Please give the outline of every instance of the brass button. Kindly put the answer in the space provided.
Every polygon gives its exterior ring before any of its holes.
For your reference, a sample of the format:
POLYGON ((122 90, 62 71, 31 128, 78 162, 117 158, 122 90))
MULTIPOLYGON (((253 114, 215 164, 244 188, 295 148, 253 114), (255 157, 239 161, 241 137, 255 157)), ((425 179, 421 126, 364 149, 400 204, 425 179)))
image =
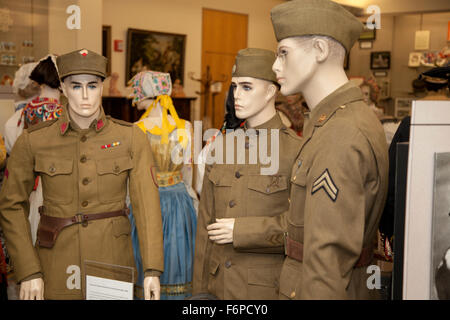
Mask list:
POLYGON ((80 140, 82 141, 80 142, 86 142, 87 138, 85 135, 83 135, 80 140))
POLYGON ((294 176, 293 178, 294 182, 296 180, 296 176, 294 176))
POLYGON ((229 203, 229 207, 232 208, 235 206, 236 206, 236 202, 233 200, 232 199, 229 203))
POLYGON ((116 165, 114 169, 115 174, 116 173, 119 173, 120 169, 120 167, 116 165))
POLYGON ((87 201, 83 201, 82 203, 82 207, 84 207, 88 206, 89 202, 87 201))
POLYGON ((87 177, 83 179, 82 182, 83 185, 87 185, 90 181, 89 182, 89 177, 88 179, 87 177))
POLYGON ((321 114, 321 115, 318 120, 318 122, 323 122, 326 118, 327 117, 326 114, 321 114))
POLYGON ((291 199, 289 198, 288 197, 288 202, 291 203, 291 199))
POLYGON ((340 107, 341 109, 345 109, 346 107, 346 105, 341 105, 340 107))
POLYGON ((296 294, 294 290, 290 295, 291 300, 292 299, 295 298, 296 294))
POLYGON ((87 159, 86 155, 82 155, 80 159, 81 164, 82 163, 84 163, 88 160, 87 159))
POLYGON ((241 176, 240 172, 236 172, 235 175, 235 177, 239 179, 241 176))
POLYGON ((228 259, 225 263, 225 267, 228 268, 232 267, 231 266, 231 261, 229 260, 228 259))
POLYGON ((49 171, 50 173, 54 173, 56 170, 57 169, 53 166, 51 166, 50 168, 49 166, 49 171))

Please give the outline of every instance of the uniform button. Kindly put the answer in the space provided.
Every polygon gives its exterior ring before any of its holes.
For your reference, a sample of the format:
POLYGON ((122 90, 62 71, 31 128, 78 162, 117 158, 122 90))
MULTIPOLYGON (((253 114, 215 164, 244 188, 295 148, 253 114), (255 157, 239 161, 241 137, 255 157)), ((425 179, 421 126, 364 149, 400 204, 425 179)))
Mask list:
POLYGON ((233 200, 232 199, 229 203, 229 207, 232 208, 235 206, 236 206, 236 202, 233 200))
POLYGON ((120 167, 119 166, 115 166, 114 171, 116 173, 118 173, 120 171, 120 167))
POLYGON ((88 203, 88 201, 83 201, 82 203, 82 207, 84 207, 88 206, 89 201, 88 203))
POLYGON ((89 178, 85 178, 82 180, 82 184, 85 185, 87 185, 90 181, 89 182, 89 178))
POLYGON ((291 203, 291 199, 289 198, 288 197, 288 202, 291 203))
POLYGON ((83 135, 80 140, 82 141, 80 142, 85 142, 87 139, 88 138, 84 135, 83 135))
POLYGON ((232 267, 231 266, 231 261, 229 260, 228 259, 225 263, 225 267, 228 268, 232 267))
POLYGON ((294 290, 290 295, 291 300, 292 299, 295 298, 296 294, 294 290))
POLYGON ((241 176, 240 172, 236 172, 235 175, 235 177, 239 179, 241 176))
POLYGON ((80 159, 81 164, 82 163, 85 163, 87 161, 87 157, 84 155, 82 155, 80 159))
POLYGON ((345 109, 346 107, 346 105, 341 105, 340 107, 341 109, 345 109))
POLYGON ((56 170, 57 169, 53 166, 52 165, 49 169, 50 174, 51 173, 54 173, 56 170))

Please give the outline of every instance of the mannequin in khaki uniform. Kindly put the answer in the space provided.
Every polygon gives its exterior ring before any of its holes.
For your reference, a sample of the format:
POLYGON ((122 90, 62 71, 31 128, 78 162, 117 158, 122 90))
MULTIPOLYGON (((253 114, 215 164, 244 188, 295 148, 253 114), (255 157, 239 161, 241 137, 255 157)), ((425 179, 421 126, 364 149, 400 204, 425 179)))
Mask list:
POLYGON ((86 260, 135 268, 130 233, 130 225, 125 207, 128 179, 131 199, 138 229, 146 277, 144 283, 146 298, 159 299, 159 276, 163 270, 162 230, 158 191, 153 182, 148 164, 153 162, 151 151, 147 139, 140 129, 128 123, 105 116, 101 104, 103 81, 106 75, 106 58, 85 49, 59 56, 57 63, 64 93, 68 98, 69 104, 59 119, 48 121, 26 129, 14 145, 7 168, 6 178, 0 194, 0 222, 5 234, 8 248, 13 261, 16 279, 21 283, 20 299, 82 299, 85 295, 85 275, 84 264, 86 260), (42 208, 36 247, 32 245, 28 219, 28 197, 33 187, 36 174, 42 177, 44 203, 42 208), (69 279, 73 266, 81 269, 81 286, 71 285, 69 279))
POLYGON ((283 95, 302 93, 311 111, 304 128, 304 139, 292 170, 290 208, 287 216, 286 257, 280 277, 280 299, 365 299, 378 297, 377 289, 369 290, 367 284, 367 266, 372 264, 373 246, 381 214, 386 198, 388 175, 388 160, 386 140, 382 127, 377 118, 364 102, 361 90, 349 82, 343 68, 344 57, 357 39, 362 29, 362 24, 351 14, 339 5, 327 0, 296 0, 274 7, 270 13, 278 42, 278 56, 273 66, 283 95))
POLYGON ((221 299, 277 299, 279 275, 284 258, 283 237, 285 226, 282 213, 288 209, 289 182, 291 169, 301 141, 293 131, 285 127, 275 109, 274 103, 278 88, 275 82, 275 75, 271 69, 275 56, 273 52, 261 49, 245 49, 238 52, 233 73, 232 84, 234 91, 236 117, 246 120, 245 129, 247 133, 245 148, 239 148, 236 142, 239 132, 244 134, 241 129, 217 137, 212 146, 214 151, 218 153, 218 141, 222 139, 223 147, 223 164, 215 163, 206 165, 199 212, 195 253, 193 287, 194 294, 209 292, 221 299), (261 168, 267 166, 262 164, 259 157, 255 164, 250 164, 248 155, 260 149, 266 140, 269 152, 275 147, 279 148, 279 155, 273 156, 272 161, 278 161, 278 167, 268 174, 262 174, 261 168), (245 153, 246 163, 238 164, 239 152, 245 153), (234 161, 225 161, 230 153, 234 155, 234 161), (266 131, 268 135, 262 140, 257 139, 266 131), (227 145, 228 140, 235 141, 234 145, 227 145), (267 129, 259 131, 249 129, 267 129))

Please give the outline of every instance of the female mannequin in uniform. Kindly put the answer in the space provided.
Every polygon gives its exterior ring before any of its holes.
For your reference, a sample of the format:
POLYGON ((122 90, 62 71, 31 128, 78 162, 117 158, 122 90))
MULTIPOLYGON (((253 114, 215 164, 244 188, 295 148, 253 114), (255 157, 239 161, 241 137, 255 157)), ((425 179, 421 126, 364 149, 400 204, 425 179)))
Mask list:
MULTIPOLYGON (((190 296, 192 291, 191 286, 195 233, 196 229, 198 200, 192 186, 192 163, 191 136, 192 126, 188 121, 179 119, 170 98, 171 88, 170 74, 150 71, 145 71, 136 75, 132 80, 132 86, 134 90, 133 103, 141 110, 147 110, 136 124, 148 135, 154 159, 157 164, 157 168, 151 168, 155 184, 159 187, 164 239, 164 273, 160 276, 162 300, 184 299, 190 296)), ((135 230, 133 230, 133 240, 137 267, 140 273, 140 254, 135 230)), ((142 276, 138 275, 138 284, 142 276)))

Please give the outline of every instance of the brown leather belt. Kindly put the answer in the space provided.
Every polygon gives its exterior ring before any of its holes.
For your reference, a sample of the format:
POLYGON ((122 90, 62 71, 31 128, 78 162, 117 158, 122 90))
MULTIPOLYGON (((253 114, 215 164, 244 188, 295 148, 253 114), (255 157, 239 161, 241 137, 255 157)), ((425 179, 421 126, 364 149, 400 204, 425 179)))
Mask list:
MULTIPOLYGON (((290 238, 285 233, 285 254, 291 258, 300 262, 303 262, 303 244, 290 238)), ((367 266, 371 264, 373 257, 373 247, 363 248, 363 249, 358 260, 354 266, 356 268, 367 266)))
POLYGON ((55 217, 49 216, 44 214, 45 210, 44 206, 39 207, 39 212, 41 216, 37 233, 37 242, 39 246, 47 248, 52 248, 56 241, 57 236, 63 228, 76 224, 82 224, 85 228, 88 224, 88 221, 94 220, 114 217, 119 216, 127 216, 129 212, 128 208, 123 209, 111 212, 106 212, 94 214, 87 214, 79 213, 74 216, 66 218, 55 217))

